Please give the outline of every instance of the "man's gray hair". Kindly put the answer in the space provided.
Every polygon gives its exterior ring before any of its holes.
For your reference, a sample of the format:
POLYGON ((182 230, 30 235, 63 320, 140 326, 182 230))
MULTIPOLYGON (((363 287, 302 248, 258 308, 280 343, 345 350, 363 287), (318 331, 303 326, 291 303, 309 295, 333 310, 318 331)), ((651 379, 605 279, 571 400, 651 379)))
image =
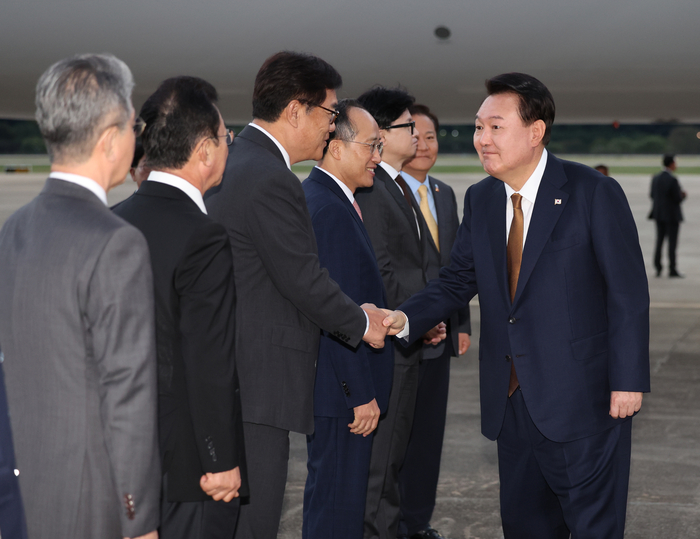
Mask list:
POLYGON ((82 54, 61 60, 46 70, 37 83, 36 92, 36 118, 52 163, 81 163, 89 158, 108 120, 123 129, 129 120, 133 110, 131 95, 134 84, 131 72, 124 62, 109 54, 82 54))
POLYGON ((330 134, 328 143, 324 149, 323 155, 325 156, 328 148, 328 144, 333 140, 353 141, 356 135, 356 127, 349 118, 349 111, 353 108, 357 108, 362 110, 366 110, 358 100, 347 98, 338 102, 335 108, 339 113, 335 121, 335 130, 330 134))

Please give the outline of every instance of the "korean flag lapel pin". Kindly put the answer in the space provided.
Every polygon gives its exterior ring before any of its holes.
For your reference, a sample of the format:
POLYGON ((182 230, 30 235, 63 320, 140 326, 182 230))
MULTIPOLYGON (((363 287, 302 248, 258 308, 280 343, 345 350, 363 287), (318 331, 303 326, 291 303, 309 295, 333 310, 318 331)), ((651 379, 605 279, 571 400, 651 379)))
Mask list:
POLYGON ((557 205, 561 205, 562 203, 562 199, 556 198, 554 200, 554 204, 557 205))

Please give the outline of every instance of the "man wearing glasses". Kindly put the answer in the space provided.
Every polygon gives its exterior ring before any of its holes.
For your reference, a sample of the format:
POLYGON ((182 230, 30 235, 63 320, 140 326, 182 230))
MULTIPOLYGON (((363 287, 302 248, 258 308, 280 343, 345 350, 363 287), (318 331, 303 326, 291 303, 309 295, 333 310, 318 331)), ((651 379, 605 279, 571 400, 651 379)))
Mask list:
MULTIPOLYGON (((370 457, 374 432, 381 413, 386 412, 391 386, 393 367, 393 347, 388 337, 385 348, 376 349, 364 344, 355 349, 346 346, 344 342, 324 332, 320 343, 314 392, 314 433, 307 436, 308 472, 304 498, 304 519, 302 538, 307 539, 356 539, 362 536, 370 457)), ((337 107, 340 114, 323 158, 303 184, 318 246, 320 263, 346 294, 358 304, 373 303, 380 307, 386 305, 384 287, 371 244, 353 195, 357 188, 372 186, 377 165, 381 161, 382 145, 378 127, 371 115, 354 100, 342 100, 337 107)))
MULTIPOLYGON (((415 99, 404 90, 373 87, 358 99, 374 118, 379 126, 384 145, 382 160, 376 170, 374 186, 357 190, 355 197, 362 211, 365 225, 371 239, 387 294, 388 306, 398 305, 426 286, 426 277, 424 256, 428 234, 422 219, 418 218, 420 209, 400 174, 403 164, 413 158, 416 152, 418 134, 409 110, 415 99)), ((422 342, 407 348, 395 346, 395 362, 391 395, 387 413, 379 422, 372 451, 365 516, 364 538, 394 539, 397 535, 400 507, 399 484, 399 471, 405 455, 411 430, 417 389, 422 342)), ((439 342, 445 335, 443 323, 426 335, 426 340, 439 342)))
POLYGON ((206 215, 202 193, 221 181, 232 136, 227 130, 216 106, 217 92, 211 84, 194 77, 177 77, 165 80, 143 105, 140 116, 147 122, 142 137, 147 167, 152 171, 136 193, 114 209, 115 213, 139 229, 148 241, 154 278, 159 401, 159 438, 163 472, 160 529, 161 539, 232 539, 239 508, 238 495, 247 493, 240 398, 235 362, 235 291, 230 243, 225 229, 206 215))
POLYGON ((342 79, 335 69, 320 58, 293 52, 280 52, 267 59, 257 74, 253 94, 253 121, 239 134, 231 147, 222 184, 208 196, 206 203, 212 217, 226 227, 232 244, 237 297, 236 320, 237 347, 236 358, 240 380, 250 493, 249 499, 243 500, 236 535, 238 539, 276 539, 278 531, 286 482, 289 452, 289 430, 310 435, 314 431, 313 395, 321 327, 354 349, 364 340, 377 347, 383 347, 387 331, 382 325, 384 314, 372 305, 358 306, 320 267, 315 237, 301 184, 290 168, 292 164, 309 159, 320 160, 330 134, 335 128, 336 89, 341 86, 342 79))

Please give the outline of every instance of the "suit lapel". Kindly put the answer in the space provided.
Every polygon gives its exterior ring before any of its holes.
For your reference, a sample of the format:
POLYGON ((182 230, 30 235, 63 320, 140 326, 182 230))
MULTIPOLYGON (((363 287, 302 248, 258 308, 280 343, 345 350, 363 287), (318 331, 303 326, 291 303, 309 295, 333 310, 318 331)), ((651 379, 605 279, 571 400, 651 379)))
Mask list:
POLYGON ((506 199, 505 186, 501 181, 494 178, 494 183, 490 195, 487 200, 485 206, 485 211, 489 240, 489 244, 491 247, 495 270, 498 276, 497 281, 504 300, 510 305, 510 296, 508 288, 508 277, 506 261, 506 199))
POLYGON ((528 230, 523 253, 517 289, 513 304, 518 302, 537 261, 557 222, 565 209, 569 194, 559 189, 565 184, 567 180, 560 162, 549 153, 546 168, 538 190, 528 230))
MULTIPOLYGON (((409 223, 410 228, 413 232, 416 241, 420 243, 420 241, 416 224, 417 222, 413 208, 411 208, 406 200, 402 191, 396 183, 382 167, 378 166, 375 173, 375 182, 378 178, 385 182, 386 189, 394 199, 397 204, 402 211, 409 223)), ((413 198, 411 193, 409 191, 409 196, 413 198)))
POLYGON ((363 223, 356 210, 350 202, 346 195, 333 179, 320 169, 314 167, 309 175, 309 179, 316 181, 326 187, 336 195, 355 221, 362 232, 364 237, 374 256, 374 253, 371 242, 363 223))
MULTIPOLYGON (((236 138, 239 137, 255 143, 266 149, 286 165, 286 163, 282 154, 276 144, 264 133, 255 127, 247 125, 236 138)), ((235 145, 235 138, 234 143, 235 145)))

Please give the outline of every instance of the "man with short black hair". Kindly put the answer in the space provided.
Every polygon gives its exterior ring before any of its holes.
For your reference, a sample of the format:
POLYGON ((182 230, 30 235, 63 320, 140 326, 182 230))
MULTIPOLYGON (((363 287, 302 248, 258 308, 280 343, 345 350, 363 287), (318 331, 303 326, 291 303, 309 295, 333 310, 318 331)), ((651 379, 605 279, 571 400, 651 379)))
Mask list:
POLYGON ((250 498, 243 501, 236 535, 238 539, 273 539, 277 536, 286 482, 289 451, 289 430, 310 435, 313 431, 313 392, 320 328, 355 348, 364 340, 378 347, 383 347, 386 333, 381 312, 372 305, 359 306, 347 296, 319 265, 317 246, 303 191, 291 165, 300 161, 321 158, 336 117, 336 90, 343 80, 332 66, 318 57, 292 52, 280 52, 267 59, 257 73, 253 95, 253 121, 239 134, 231 147, 222 185, 211 191, 206 203, 212 217, 226 226, 234 253, 234 270, 237 292, 237 354, 250 485, 250 498))
MULTIPOLYGON (((303 539, 358 539, 362 534, 369 465, 374 431, 381 413, 386 412, 391 386, 393 366, 393 346, 389 339, 383 349, 375 349, 364 343, 356 349, 349 348, 340 340, 324 331, 320 343, 314 392, 314 433, 307 436, 308 460, 308 474, 304 497, 304 521, 302 535, 303 539)), ((378 127, 371 115, 355 100, 343 100, 336 107, 339 113, 323 158, 303 183, 305 193, 318 245, 320 263, 348 296, 359 304, 367 302, 382 307, 386 304, 384 288, 369 237, 365 229, 353 195, 357 188, 370 186, 373 182, 375 170, 381 158, 382 144, 378 127)))
MULTIPOLYGON (((377 86, 362 94, 357 100, 371 113, 379 127, 384 144, 382 159, 377 168, 373 186, 359 189, 355 197, 362 211, 366 229, 371 239, 387 294, 388 308, 395 308, 426 285, 425 252, 428 232, 419 216, 420 209, 400 174, 401 167, 416 154, 418 132, 409 110, 415 98, 401 88, 386 88, 377 86)), ((399 471, 404 459, 412 424, 423 343, 417 343, 408 348, 396 347, 392 390, 387 414, 380 420, 373 445, 365 513, 365 538, 395 539, 398 530, 400 506, 399 483, 399 471)), ((444 339, 444 323, 440 335, 444 339)))
POLYGON ((481 311, 480 366, 482 434, 497 441, 502 525, 505 538, 567 539, 571 537, 623 539, 630 466, 632 416, 641 408, 643 392, 650 391, 649 350, 649 299, 647 278, 635 223, 624 193, 618 183, 580 164, 561 160, 546 152, 555 113, 554 99, 545 85, 530 75, 510 72, 486 81, 488 94, 476 115, 474 144, 488 177, 470 187, 465 196, 463 220, 453 248, 450 265, 422 292, 412 297, 385 321, 414 341, 437 321, 464 305, 478 292, 481 311))
POLYGON ((160 533, 163 539, 229 539, 233 537, 238 511, 238 495, 247 493, 239 388, 235 362, 235 290, 230 243, 225 229, 207 216, 203 200, 203 193, 221 181, 231 140, 217 107, 217 92, 210 83, 194 77, 177 77, 165 80, 145 102, 140 113, 147 125, 142 136, 149 176, 134 195, 113 209, 115 213, 141 230, 148 242, 154 276, 158 350, 159 424, 163 478, 160 533))
POLYGON ((20 485, 27 515, 28 535, 31 539, 120 538, 158 538, 160 470, 156 416, 156 375, 153 288, 147 243, 141 233, 108 210, 106 192, 125 180, 134 151, 135 136, 143 124, 135 121, 131 97, 133 78, 126 64, 111 55, 79 55, 56 62, 40 77, 36 91, 37 120, 51 159, 51 173, 41 193, 7 220, 0 233, 0 335, 20 485))
POLYGON ((687 195, 681 188, 677 178, 673 173, 676 169, 675 155, 668 154, 663 157, 664 170, 652 178, 650 196, 653 202, 652 208, 649 218, 656 221, 656 236, 654 262, 657 278, 662 274, 662 252, 664 240, 668 237, 669 278, 682 278, 683 274, 678 272, 676 262, 676 253, 679 229, 683 219, 681 204, 687 195))

